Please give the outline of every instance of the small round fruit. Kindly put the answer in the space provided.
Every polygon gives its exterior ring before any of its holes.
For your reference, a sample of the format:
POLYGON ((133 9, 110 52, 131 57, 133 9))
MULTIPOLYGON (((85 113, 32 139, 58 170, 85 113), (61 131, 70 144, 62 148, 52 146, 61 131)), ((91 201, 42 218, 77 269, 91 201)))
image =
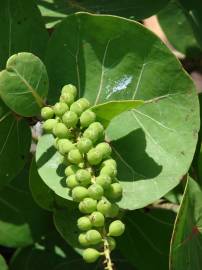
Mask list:
POLYGON ((80 217, 77 221, 77 227, 82 231, 86 231, 91 229, 92 228, 92 224, 90 219, 86 216, 82 217, 80 217))
POLYGON ((114 200, 117 200, 121 198, 123 191, 122 187, 120 183, 115 183, 111 184, 109 188, 106 190, 105 195, 107 197, 114 200))
POLYGON ((79 209, 82 213, 89 214, 95 211, 97 207, 97 201, 91 198, 84 198, 79 204, 79 209))
POLYGON ((59 153, 63 155, 68 154, 71 150, 75 148, 74 144, 69 140, 67 139, 59 139, 58 142, 58 149, 59 153))
POLYGON ((56 116, 60 117, 67 111, 68 111, 69 108, 67 104, 63 102, 59 102, 55 104, 53 108, 54 112, 56 116))
POLYGON ((112 166, 115 168, 117 168, 117 165, 115 160, 111 158, 109 159, 108 159, 102 162, 102 166, 103 168, 106 164, 107 167, 107 165, 112 166))
POLYGON ((90 150, 87 154, 87 159, 90 165, 98 165, 102 160, 102 154, 96 149, 94 148, 90 150))
POLYGON ((102 198, 104 191, 101 185, 100 185, 96 183, 94 184, 93 184, 88 188, 89 196, 89 197, 94 199, 96 200, 100 200, 102 198))
POLYGON ((74 188, 73 187, 72 193, 72 197, 74 201, 79 202, 80 202, 84 199, 88 197, 88 190, 84 187, 78 186, 74 188))
POLYGON ((97 144, 96 149, 102 154, 103 158, 108 158, 111 154, 112 150, 109 144, 105 142, 104 142, 97 144))
POLYGON ((105 216, 107 216, 108 212, 109 213, 111 206, 111 204, 106 198, 102 198, 97 204, 97 211, 100 212, 105 216))
POLYGON ((96 117, 95 113, 89 110, 85 111, 81 114, 80 119, 81 128, 82 127, 87 127, 92 123, 95 121, 96 117))
POLYGON ((58 151, 58 144, 59 138, 55 138, 54 141, 53 146, 54 144, 54 146, 58 151))
POLYGON ((82 162, 83 160, 83 159, 82 155, 78 149, 74 149, 70 151, 68 155, 68 159, 71 163, 76 164, 78 164, 82 162))
POLYGON ((119 210, 120 210, 118 205, 113 203, 112 203, 110 208, 107 214, 107 217, 114 218, 118 216, 119 212, 119 210))
POLYGON ((104 128, 102 124, 98 122, 93 122, 95 123, 90 124, 89 128, 93 128, 93 129, 97 130, 97 131, 100 135, 103 134, 104 130, 104 128))
POLYGON ((84 247, 90 246, 89 245, 89 244, 86 238, 86 233, 81 233, 80 235, 79 233, 78 239, 79 243, 84 247))
POLYGON ((79 184, 77 181, 76 177, 74 176, 76 175, 71 174, 73 175, 68 176, 66 180, 67 188, 68 186, 71 190, 72 189, 78 186, 79 184))
POLYGON ((111 177, 112 178, 114 178, 117 174, 117 170, 114 166, 108 165, 104 166, 100 171, 100 175, 107 175, 111 177))
POLYGON ((70 84, 66 84, 68 85, 64 85, 61 92, 62 94, 71 93, 75 98, 77 94, 77 89, 74 85, 70 84))
POLYGON ((43 107, 41 110, 41 117, 45 120, 53 118, 54 114, 54 112, 52 108, 50 107, 43 107))
POLYGON ((116 248, 116 243, 115 239, 111 237, 107 237, 108 244, 111 252, 112 251, 116 248))
POLYGON ((83 111, 89 108, 90 106, 90 102, 85 98, 81 98, 77 100, 77 103, 82 107, 83 111))
POLYGON ((60 101, 65 103, 70 106, 74 101, 74 95, 70 93, 65 93, 60 96, 60 101))
POLYGON ((112 222, 109 227, 109 231, 108 235, 111 236, 120 236, 124 233, 125 229, 125 225, 120 220, 116 220, 112 222))
POLYGON ((59 138, 69 138, 71 135, 71 133, 63 123, 57 123, 54 128, 53 131, 54 135, 59 138))
POLYGON ((69 111, 65 113, 62 118, 63 123, 69 128, 74 128, 76 125, 78 121, 78 117, 77 114, 71 111, 69 111))
POLYGON ((46 120, 43 124, 43 130, 47 133, 52 133, 55 126, 56 126, 57 122, 57 120, 55 119, 50 119, 46 120))
POLYGON ((74 112, 75 113, 79 116, 80 116, 83 111, 83 109, 81 105, 80 105, 77 101, 73 103, 70 107, 70 111, 74 112))
POLYGON ((76 173, 76 177, 77 181, 81 184, 80 185, 84 186, 88 186, 91 182, 91 175, 89 171, 84 169, 79 169, 76 173))
POLYGON ((107 175, 101 175, 97 177, 96 178, 96 183, 103 187, 103 189, 105 189, 109 188, 110 185, 112 181, 110 177, 107 175))
POLYGON ((93 146, 93 144, 91 140, 87 138, 84 138, 84 137, 80 139, 77 143, 77 147, 81 153, 87 153, 93 146))
POLYGON ((88 248, 84 250, 83 253, 83 258, 86 263, 94 263, 100 256, 100 251, 99 253, 96 249, 90 248, 88 248))
POLYGON ((76 174, 76 173, 79 168, 77 165, 69 165, 65 170, 65 175, 68 176, 75 174, 76 174))
POLYGON ((83 136, 84 137, 90 139, 94 144, 99 138, 99 134, 97 130, 92 128, 88 128, 84 131, 83 136))
POLYGON ((100 233, 96 230, 92 229, 92 230, 87 231, 86 236, 86 238, 90 245, 95 245, 101 242, 102 241, 102 237, 100 233))
POLYGON ((90 216, 91 224, 95 227, 103 227, 105 222, 105 218, 103 214, 100 212, 97 211, 93 212, 90 216))

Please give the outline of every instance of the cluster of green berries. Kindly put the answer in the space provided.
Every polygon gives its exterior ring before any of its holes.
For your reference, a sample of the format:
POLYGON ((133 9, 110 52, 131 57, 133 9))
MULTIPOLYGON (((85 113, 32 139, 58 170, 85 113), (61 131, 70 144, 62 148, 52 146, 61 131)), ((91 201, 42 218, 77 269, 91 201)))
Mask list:
POLYGON ((62 88, 60 99, 58 103, 51 107, 44 107, 41 112, 41 115, 44 120, 43 127, 44 132, 53 134, 55 138, 55 147, 64 158, 64 162, 67 166, 65 170, 66 180, 67 187, 71 190, 71 194, 73 201, 78 202, 78 207, 83 216, 78 219, 77 226, 81 232, 77 238, 81 246, 86 248, 83 253, 83 257, 86 262, 95 262, 102 253, 103 243, 107 241, 110 251, 114 249, 116 245, 114 237, 119 236, 125 231, 125 225, 119 219, 110 222, 110 219, 115 219, 119 214, 119 208, 116 203, 122 198, 122 188, 116 177, 117 175, 117 165, 115 160, 111 158, 112 149, 108 143, 104 141, 104 128, 101 123, 96 121, 96 115, 90 108, 90 104, 88 100, 84 98, 76 100, 77 90, 75 86, 69 84, 62 88))

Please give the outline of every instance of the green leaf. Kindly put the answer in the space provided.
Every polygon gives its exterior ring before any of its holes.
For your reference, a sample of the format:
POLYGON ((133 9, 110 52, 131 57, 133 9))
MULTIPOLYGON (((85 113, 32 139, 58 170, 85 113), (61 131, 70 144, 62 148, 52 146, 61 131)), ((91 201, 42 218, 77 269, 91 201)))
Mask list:
POLYGON ((168 268, 169 245, 175 216, 174 212, 166 210, 158 209, 152 209, 147 211, 138 211, 128 212, 124 218, 124 222, 126 226, 125 233, 119 238, 117 238, 118 242, 118 247, 123 255, 138 269, 149 269, 153 270, 160 269, 167 270, 168 268))
POLYGON ((69 194, 69 189, 66 185, 66 177, 64 173, 65 167, 65 166, 62 162, 62 155, 60 155, 58 151, 57 152, 53 145, 54 143, 54 137, 51 135, 48 134, 41 136, 38 142, 36 152, 36 163, 38 170, 38 172, 40 176, 48 187, 53 190, 56 194, 65 199, 72 200, 71 196, 69 194))
POLYGON ((86 96, 94 105, 114 100, 144 100, 145 104, 128 112, 123 113, 113 119, 107 129, 106 137, 110 140, 115 152, 115 157, 118 163, 118 175, 124 189, 124 196, 119 206, 128 209, 134 209, 143 207, 162 197, 170 190, 177 185, 182 177, 187 171, 192 160, 195 149, 199 127, 199 111, 198 100, 193 82, 183 69, 180 64, 160 39, 141 25, 132 21, 112 16, 98 15, 92 15, 84 13, 79 13, 70 16, 61 23, 54 32, 49 43, 46 63, 50 79, 50 89, 49 102, 53 103, 58 99, 61 87, 65 84, 70 83, 75 84, 78 88, 78 96, 86 96))
POLYGON ((42 18, 38 9, 35 4, 32 0, 1 0, 0 17, 0 34, 1 38, 0 49, 0 70, 4 68, 7 60, 12 54, 17 53, 23 51, 28 51, 33 53, 42 58, 44 57, 44 53, 46 48, 46 44, 48 40, 48 34, 44 26, 42 18))
POLYGON ((174 270, 175 269, 179 270, 183 269, 192 270, 190 269, 198 270, 202 268, 201 246, 202 244, 202 192, 200 187, 192 178, 188 178, 188 179, 180 209, 176 219, 174 229, 171 243, 170 256, 170 270, 174 270))
POLYGON ((1 254, 0 255, 0 269, 3 270, 8 270, 8 267, 5 260, 1 254))
POLYGON ((168 39, 171 44, 180 52, 186 55, 192 56, 196 56, 202 53, 201 52, 201 51, 194 34, 193 30, 189 21, 187 18, 187 16, 186 12, 177 1, 170 1, 168 5, 158 13, 158 19, 162 28, 168 39))
POLYGON ((19 176, 13 180, 12 184, 7 185, 4 189, 0 191, 0 244, 9 247, 20 247, 32 244, 34 241, 39 239, 44 231, 46 231, 48 227, 50 222, 50 218, 46 212, 41 210, 34 202, 30 193, 28 185, 28 174, 29 170, 26 166, 19 176))
POLYGON ((0 96, 10 109, 19 114, 23 116, 34 116, 40 113, 40 108, 44 105, 43 99, 47 96, 48 91, 48 77, 45 66, 39 58, 34 55, 30 53, 19 53, 14 55, 9 58, 6 65, 6 69, 0 72, 0 96))
POLYGON ((24 166, 29 153, 31 141, 31 134, 30 129, 26 120, 20 118, 14 115, 4 104, 0 99, 0 169, 0 188, 9 183, 21 170, 24 166))
POLYGON ((97 120, 101 122, 105 127, 107 127, 110 121, 116 116, 125 111, 136 108, 144 104, 144 101, 138 100, 126 100, 124 101, 112 101, 104 103, 94 106, 90 109, 96 113, 97 120))
POLYGON ((79 253, 81 254, 83 249, 79 243, 78 241, 78 237, 80 232, 77 226, 77 220, 81 215, 81 214, 77 208, 76 204, 71 207, 66 208, 62 209, 57 209, 54 213, 54 222, 56 227, 58 231, 61 235, 67 242, 70 245, 79 253))
POLYGON ((101 0, 103 1, 97 0, 87 0, 77 1, 79 0, 69 1, 61 0, 56 2, 53 0, 37 0, 38 6, 45 20, 47 28, 52 28, 55 24, 59 22, 68 15, 74 13, 78 11, 86 11, 92 13, 97 13, 117 15, 119 16, 126 17, 138 20, 148 17, 154 14, 162 8, 167 4, 169 0, 153 0, 152 2, 149 0, 125 0, 124 2, 120 0, 101 0))
POLYGON ((33 197, 35 201, 38 205, 46 210, 50 210, 52 211, 55 206, 55 195, 53 191, 45 184, 41 178, 38 173, 35 159, 33 159, 30 168, 29 180, 30 188, 31 192, 33 197))

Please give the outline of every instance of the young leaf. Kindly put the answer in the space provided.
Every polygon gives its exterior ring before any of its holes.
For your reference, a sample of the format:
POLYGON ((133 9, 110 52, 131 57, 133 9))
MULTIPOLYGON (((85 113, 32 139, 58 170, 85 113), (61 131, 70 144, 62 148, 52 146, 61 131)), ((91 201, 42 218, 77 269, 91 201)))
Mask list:
POLYGON ((14 55, 9 58, 6 65, 6 69, 0 72, 0 96, 10 109, 19 114, 23 116, 34 116, 40 113, 40 108, 45 104, 43 100, 46 96, 48 92, 48 77, 45 66, 39 58, 34 55, 30 53, 19 53, 14 55))
POLYGON ((31 52, 43 59, 46 46, 48 39, 48 34, 44 26, 40 13, 35 4, 33 0, 1 0, 0 17, 0 34, 1 38, 0 51, 0 70, 4 68, 7 60, 12 54, 17 53, 23 51, 31 52))
POLYGON ((7 247, 20 247, 32 244, 36 240, 40 239, 41 235, 46 231, 49 226, 50 220, 49 222, 50 217, 47 213, 39 208, 34 202, 30 193, 28 185, 28 174, 29 170, 26 166, 25 169, 13 180, 12 184, 7 185, 5 188, 0 191, 0 245, 3 245, 7 247))
POLYGON ((8 270, 8 267, 4 258, 0 253, 0 269, 3 270, 8 270))
POLYGON ((107 127, 111 120, 116 116, 125 111, 136 108, 144 104, 144 101, 140 100, 125 100, 123 101, 112 101, 100 104, 97 105, 92 107, 92 112, 93 110, 96 114, 97 120, 101 122, 105 127, 107 127))
POLYGON ((31 141, 31 134, 30 129, 25 119, 21 119, 13 114, 4 104, 0 99, 0 169, 0 188, 9 183, 20 171, 24 166, 29 153, 31 141))
POLYGON ((75 12, 80 11, 85 11, 93 13, 97 13, 117 15, 119 16, 131 18, 138 20, 148 17, 154 14, 162 8, 167 4, 169 0, 153 0, 152 2, 149 0, 125 0, 124 2, 119 0, 109 0, 111 1, 105 0, 93 0, 81 1, 75 0, 66 2, 65 0, 61 0, 56 3, 51 0, 38 0, 38 6, 45 20, 47 28, 52 28, 55 24, 59 22, 68 15, 75 12))
POLYGON ((183 199, 180 208, 179 212, 176 219, 171 242, 170 257, 170 270, 174 270, 175 269, 179 270, 186 269, 191 269, 200 270, 202 267, 201 246, 202 244, 202 193, 200 186, 189 176, 186 186, 183 199))

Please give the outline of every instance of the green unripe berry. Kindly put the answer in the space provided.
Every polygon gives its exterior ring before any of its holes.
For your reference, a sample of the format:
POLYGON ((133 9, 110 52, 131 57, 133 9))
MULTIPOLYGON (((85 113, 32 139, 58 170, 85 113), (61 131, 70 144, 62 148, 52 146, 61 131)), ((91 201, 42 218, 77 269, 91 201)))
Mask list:
POLYGON ((109 212, 111 207, 111 203, 105 198, 102 198, 97 204, 97 211, 101 212, 104 216, 107 216, 109 212))
POLYGON ((81 114, 80 119, 81 128, 82 127, 87 127, 92 123, 95 121, 96 117, 95 113, 89 110, 85 111, 81 114))
POLYGON ((59 138, 55 138, 54 141, 53 146, 54 144, 54 146, 58 151, 58 143, 60 139, 59 138))
POLYGON ((90 106, 90 102, 85 98, 81 98, 77 100, 77 103, 82 107, 83 111, 89 108, 90 106))
POLYGON ((94 199, 97 200, 101 199, 103 195, 104 191, 102 187, 103 186, 98 185, 100 184, 94 183, 96 184, 92 184, 88 189, 89 195, 89 197, 94 199))
POLYGON ((83 159, 82 155, 78 149, 74 149, 70 151, 68 155, 68 159, 71 163, 76 164, 78 164, 82 162, 83 160, 83 159))
POLYGON ((91 175, 89 171, 84 169, 79 169, 76 173, 76 178, 79 183, 83 186, 88 186, 91 182, 91 175))
POLYGON ((88 197, 88 190, 84 187, 78 186, 74 188, 73 187, 72 193, 72 197, 74 201, 79 202, 80 202, 87 197, 88 197))
POLYGON ((116 247, 116 243, 115 239, 111 237, 107 237, 107 240, 109 245, 110 251, 113 251, 116 247))
POLYGON ((74 112, 75 113, 79 116, 80 116, 83 111, 83 109, 81 105, 80 105, 77 101, 73 103, 70 107, 70 111, 74 112))
POLYGON ((117 175, 117 171, 116 168, 113 167, 115 166, 107 165, 103 167, 100 171, 100 175, 107 175, 111 177, 112 178, 113 178, 117 175))
POLYGON ((61 92, 63 94, 69 93, 73 95, 75 98, 77 94, 77 89, 74 85, 70 84, 66 84, 68 85, 64 85, 61 92))
POLYGON ((112 222, 109 227, 109 231, 108 235, 111 236, 120 236, 124 233, 125 229, 125 225, 120 220, 116 220, 112 222))
POLYGON ((71 93, 65 93, 60 96, 60 101, 64 103, 65 103, 70 106, 74 101, 74 95, 71 93))
POLYGON ((53 129, 53 132, 56 137, 61 138, 69 138, 71 135, 71 133, 63 123, 57 123, 53 129))
POLYGON ((65 175, 68 176, 76 174, 77 170, 79 170, 79 167, 76 165, 69 165, 65 170, 65 175))
POLYGON ((109 198, 115 200, 117 200, 121 198, 123 190, 121 184, 119 183, 114 183, 110 185, 109 189, 106 190, 105 195, 109 198))
POLYGON ((92 141, 90 139, 86 138, 81 138, 77 143, 77 147, 81 153, 87 153, 93 146, 92 141))
POLYGON ((87 154, 87 159, 90 165, 98 165, 102 160, 102 154, 96 149, 94 148, 90 150, 87 154))
POLYGON ((71 141, 67 139, 59 139, 58 142, 58 149, 59 153, 63 155, 68 154, 71 150, 75 148, 75 147, 71 141))
POLYGON ((84 199, 79 204, 79 209, 82 213, 89 214, 95 211, 97 207, 97 201, 91 198, 86 198, 84 199))
POLYGON ((82 231, 86 231, 91 229, 92 228, 92 224, 90 219, 88 217, 84 216, 85 217, 80 217, 77 221, 77 227, 82 231))
POLYGON ((100 135, 102 135, 104 131, 104 128, 102 124, 98 122, 93 122, 95 123, 90 124, 89 128, 95 129, 100 135))
POLYGON ((103 187, 103 189, 108 189, 112 181, 110 177, 107 175, 101 175, 97 177, 96 178, 96 183, 103 187))
POLYGON ((83 253, 83 258, 85 262, 90 263, 94 263, 100 256, 100 251, 99 253, 96 249, 90 248, 88 248, 84 250, 83 253))
POLYGON ((96 148, 101 154, 102 154, 103 158, 108 158, 111 154, 112 150, 109 144, 104 142, 100 143, 96 146, 96 148))
POLYGON ((46 120, 43 124, 43 130, 47 133, 52 133, 55 126, 56 126, 57 122, 57 120, 53 119, 50 119, 46 120))
POLYGON ((71 174, 73 175, 68 176, 66 180, 67 188, 68 186, 71 190, 72 189, 78 186, 79 184, 77 180, 75 175, 71 174))
POLYGON ((54 114, 54 112, 52 108, 50 107, 43 107, 41 110, 41 117, 45 120, 53 118, 54 114))
POLYGON ((69 109, 67 104, 63 102, 59 102, 55 104, 53 108, 54 112, 56 116, 60 117, 69 109))
POLYGON ((97 130, 92 128, 88 128, 84 131, 83 136, 84 137, 90 139, 94 144, 99 138, 99 134, 97 130))
POLYGON ((63 123, 69 128, 74 128, 76 125, 78 121, 78 117, 77 114, 71 111, 69 111, 65 113, 62 118, 63 123))
POLYGON ((102 241, 102 237, 100 233, 96 230, 92 229, 92 230, 87 231, 86 236, 86 238, 90 245, 95 245, 101 242, 102 241))
POLYGON ((107 217, 114 218, 118 216, 119 214, 119 206, 113 203, 112 203, 110 208, 107 214, 107 217))
POLYGON ((89 245, 89 244, 86 238, 86 233, 81 233, 80 235, 79 233, 78 239, 79 243, 84 247, 90 246, 89 245))
POLYGON ((103 214, 100 212, 97 211, 93 212, 90 216, 91 224, 95 227, 103 227, 105 222, 105 218, 103 214))
POLYGON ((107 165, 111 166, 115 168, 117 168, 117 165, 115 160, 111 158, 109 159, 108 159, 102 162, 102 167, 107 166, 107 165))

